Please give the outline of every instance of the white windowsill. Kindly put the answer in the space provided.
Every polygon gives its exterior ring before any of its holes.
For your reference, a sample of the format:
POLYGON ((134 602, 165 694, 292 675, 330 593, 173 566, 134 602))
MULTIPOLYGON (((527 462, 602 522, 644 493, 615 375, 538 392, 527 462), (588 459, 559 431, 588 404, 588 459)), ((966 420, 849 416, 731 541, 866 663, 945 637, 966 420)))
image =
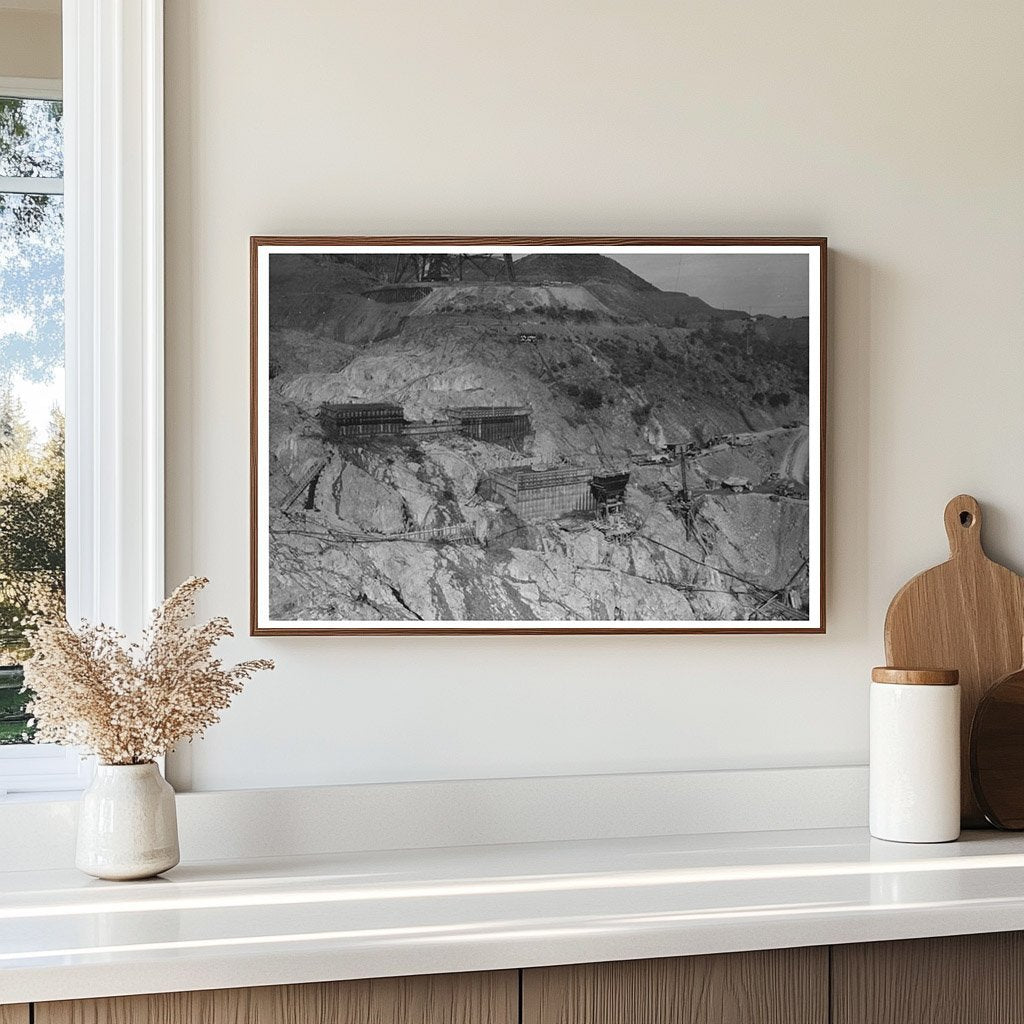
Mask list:
POLYGON ((0 801, 7 805, 15 805, 70 802, 77 801, 82 794, 77 790, 55 791, 57 790, 34 792, 6 792, 0 787, 0 801))

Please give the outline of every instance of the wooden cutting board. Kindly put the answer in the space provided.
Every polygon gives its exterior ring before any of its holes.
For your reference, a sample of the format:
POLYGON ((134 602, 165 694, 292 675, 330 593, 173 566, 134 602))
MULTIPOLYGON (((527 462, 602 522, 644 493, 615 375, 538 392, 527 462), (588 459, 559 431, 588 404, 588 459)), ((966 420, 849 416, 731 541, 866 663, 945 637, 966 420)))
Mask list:
POLYGON ((962 694, 961 729, 961 813, 964 827, 984 827, 986 822, 972 792, 970 772, 970 732, 975 710, 990 686, 1020 666, 1021 641, 1024 634, 1024 578, 987 558, 982 545, 982 514, 978 502, 969 495, 958 495, 947 504, 943 518, 950 548, 950 560, 914 576, 893 598, 885 619, 885 644, 887 664, 899 668, 943 667, 959 669, 962 694))

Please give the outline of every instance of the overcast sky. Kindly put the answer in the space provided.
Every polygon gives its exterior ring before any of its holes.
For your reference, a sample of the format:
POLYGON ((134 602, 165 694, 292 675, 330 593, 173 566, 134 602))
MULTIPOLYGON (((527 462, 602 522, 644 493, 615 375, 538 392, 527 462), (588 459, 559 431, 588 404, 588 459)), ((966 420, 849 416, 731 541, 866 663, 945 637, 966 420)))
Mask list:
POLYGON ((630 270, 664 290, 682 292, 698 297, 718 308, 740 309, 752 314, 764 313, 776 316, 803 316, 809 313, 809 295, 808 256, 800 254, 783 253, 761 254, 738 253, 716 254, 615 254, 614 258, 630 270))

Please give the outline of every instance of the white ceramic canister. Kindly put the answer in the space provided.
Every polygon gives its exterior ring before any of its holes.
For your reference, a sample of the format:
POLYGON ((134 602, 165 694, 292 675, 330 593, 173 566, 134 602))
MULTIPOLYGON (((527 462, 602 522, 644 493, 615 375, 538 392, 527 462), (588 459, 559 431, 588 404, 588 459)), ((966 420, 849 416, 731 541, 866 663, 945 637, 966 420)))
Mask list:
POLYGON ((934 843, 956 840, 960 833, 961 772, 960 751, 960 689, 957 670, 874 668, 872 674, 870 705, 870 832, 874 838, 907 843, 934 843))
POLYGON ((121 880, 147 878, 168 870, 179 862, 179 851, 174 790, 164 779, 154 762, 136 765, 97 765, 92 783, 83 794, 80 802, 76 865, 83 872, 102 879, 121 880))

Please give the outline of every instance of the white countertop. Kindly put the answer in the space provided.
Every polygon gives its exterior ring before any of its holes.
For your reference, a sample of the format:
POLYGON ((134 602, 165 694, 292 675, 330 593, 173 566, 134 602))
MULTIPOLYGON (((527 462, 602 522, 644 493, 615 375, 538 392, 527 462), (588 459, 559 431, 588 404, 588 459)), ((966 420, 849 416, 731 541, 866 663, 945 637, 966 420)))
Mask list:
POLYGON ((522 844, 183 864, 158 880, 107 884, 67 870, 0 872, 0 1003, 543 965, 1024 929, 1024 836, 992 832, 966 833, 960 842, 927 847, 879 843, 857 828, 522 844))

